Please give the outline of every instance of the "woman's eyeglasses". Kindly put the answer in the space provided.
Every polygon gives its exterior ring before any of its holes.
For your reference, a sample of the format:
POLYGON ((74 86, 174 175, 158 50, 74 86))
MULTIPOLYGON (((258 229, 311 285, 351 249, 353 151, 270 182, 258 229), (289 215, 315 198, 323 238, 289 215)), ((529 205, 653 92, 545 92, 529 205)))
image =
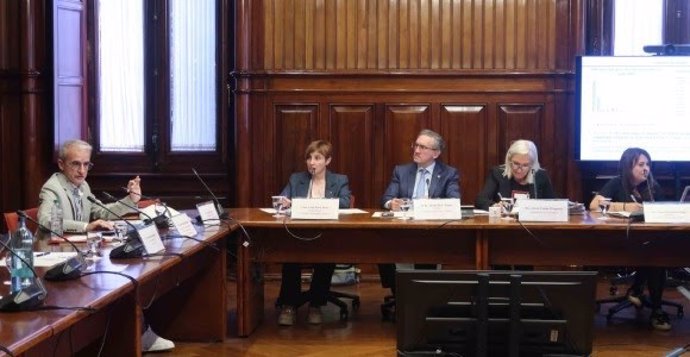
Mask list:
POLYGON ((526 170, 530 168, 531 166, 531 164, 523 164, 515 162, 511 162, 511 168, 515 170, 526 170))

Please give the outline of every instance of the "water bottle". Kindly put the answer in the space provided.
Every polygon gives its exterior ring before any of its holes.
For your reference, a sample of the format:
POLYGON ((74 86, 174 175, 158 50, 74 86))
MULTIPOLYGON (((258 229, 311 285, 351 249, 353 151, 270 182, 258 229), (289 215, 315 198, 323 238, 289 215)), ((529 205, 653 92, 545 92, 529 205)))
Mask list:
POLYGON ((58 200, 54 200, 54 204, 51 208, 50 215, 50 221, 51 239, 62 239, 58 236, 63 236, 63 211, 61 206, 58 200))
POLYGON ((19 216, 19 227, 12 236, 10 246, 17 255, 23 258, 23 261, 12 255, 11 260, 8 264, 10 269, 11 283, 11 292, 15 293, 32 284, 36 278, 33 272, 33 248, 34 240, 33 236, 26 226, 25 217, 19 216))

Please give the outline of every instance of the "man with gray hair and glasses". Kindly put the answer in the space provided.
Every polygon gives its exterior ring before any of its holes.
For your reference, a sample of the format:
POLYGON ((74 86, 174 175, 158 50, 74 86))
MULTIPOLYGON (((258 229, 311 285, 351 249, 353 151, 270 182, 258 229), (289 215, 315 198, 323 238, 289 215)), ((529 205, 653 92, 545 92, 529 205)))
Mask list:
MULTIPOLYGON (((63 212, 63 228, 65 233, 79 233, 97 230, 112 230, 115 225, 110 220, 120 219, 98 205, 92 203, 86 198, 92 196, 90 187, 86 181, 87 174, 93 167, 91 160, 92 146, 83 140, 69 140, 62 145, 59 153, 58 164, 60 171, 53 174, 43 186, 39 194, 38 222, 45 227, 50 227, 51 209, 55 204, 59 204, 63 212)), ((139 175, 128 182, 127 189, 130 194, 119 202, 110 203, 105 206, 119 216, 136 211, 126 206, 136 206, 141 196, 140 179, 139 175)), ((172 341, 159 336, 144 322, 143 328, 144 332, 141 337, 142 351, 147 352, 172 350, 175 346, 172 341)), ((38 236, 44 233, 39 230, 38 236)))
MULTIPOLYGON (((384 208, 394 211, 400 210, 403 199, 430 198, 460 198, 459 174, 457 169, 447 165, 438 160, 446 144, 440 134, 428 129, 423 129, 417 136, 411 147, 413 162, 396 166, 393 171, 391 180, 382 198, 381 202, 384 208)), ((383 287, 391 288, 394 298, 395 292, 395 264, 379 264, 379 271, 383 287)), ((393 316, 392 311, 394 300, 381 306, 385 318, 393 316)), ((416 264, 414 268, 434 268, 436 264, 416 264)))
MULTIPOLYGON (((112 230, 114 226, 108 219, 119 219, 101 207, 90 202, 87 198, 92 195, 90 187, 86 181, 86 177, 93 166, 90 160, 93 146, 82 140, 71 140, 64 143, 59 151, 58 165, 60 171, 53 174, 42 187, 39 196, 38 220, 41 225, 49 227, 51 207, 57 202, 63 210, 63 227, 65 233, 78 233, 99 230, 112 230)), ((124 204, 117 202, 105 205, 120 216, 134 211, 126 206, 136 206, 141 194, 140 179, 138 176, 128 182, 129 195, 123 199, 124 204)))

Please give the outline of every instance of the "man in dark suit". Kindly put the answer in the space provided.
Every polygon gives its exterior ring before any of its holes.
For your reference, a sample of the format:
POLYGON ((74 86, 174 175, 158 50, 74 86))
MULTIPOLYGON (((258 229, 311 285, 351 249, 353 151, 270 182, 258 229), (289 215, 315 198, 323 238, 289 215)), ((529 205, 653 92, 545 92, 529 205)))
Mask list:
MULTIPOLYGON (((444 148, 444 140, 439 134, 425 128, 418 135, 411 147, 413 151, 413 163, 399 165, 394 168, 391 180, 382 198, 382 206, 393 211, 398 211, 402 202, 402 198, 460 198, 459 179, 458 170, 437 160, 444 148)), ((395 264, 379 264, 379 269, 382 285, 390 288, 395 296, 395 264)), ((416 265, 417 268, 427 268, 430 266, 416 265)))
POLYGON ((413 162, 395 167, 392 176, 391 181, 382 198, 382 204, 385 208, 396 211, 400 209, 401 198, 460 198, 459 183, 459 175, 457 169, 437 161, 444 147, 444 141, 438 133, 425 129, 420 132, 412 147, 413 151, 413 162))

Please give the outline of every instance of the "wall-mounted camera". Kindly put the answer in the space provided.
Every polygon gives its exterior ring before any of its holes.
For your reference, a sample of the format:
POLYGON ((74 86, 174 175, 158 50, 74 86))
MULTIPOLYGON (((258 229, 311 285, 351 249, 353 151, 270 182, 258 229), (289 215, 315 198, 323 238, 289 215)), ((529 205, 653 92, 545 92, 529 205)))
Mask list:
POLYGON ((690 44, 666 44, 664 45, 647 45, 643 47, 644 53, 652 53, 658 55, 671 56, 690 55, 690 44))

